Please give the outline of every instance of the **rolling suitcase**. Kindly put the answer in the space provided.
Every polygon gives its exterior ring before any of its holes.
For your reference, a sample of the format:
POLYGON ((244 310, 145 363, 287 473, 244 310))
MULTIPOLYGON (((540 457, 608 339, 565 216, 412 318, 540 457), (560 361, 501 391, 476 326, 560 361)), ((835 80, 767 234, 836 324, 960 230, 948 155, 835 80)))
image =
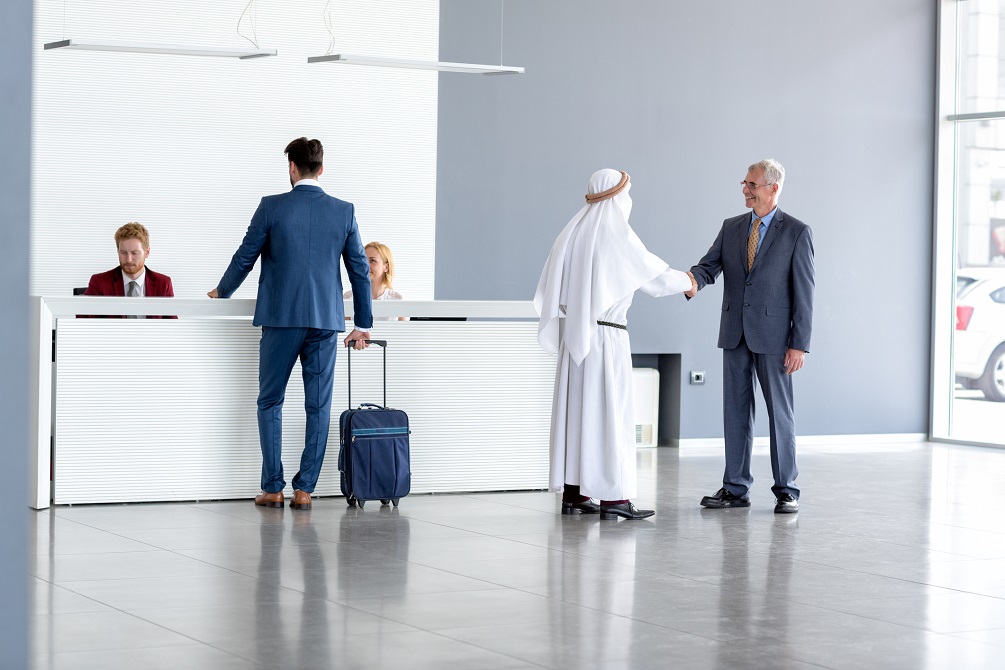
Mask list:
POLYGON ((406 496, 410 489, 410 466, 408 417, 404 411, 387 407, 386 356, 386 340, 367 340, 372 344, 381 346, 383 354, 384 406, 364 402, 353 410, 351 399, 351 345, 347 354, 348 400, 349 409, 342 412, 339 423, 340 446, 338 460, 341 489, 349 506, 362 508, 366 500, 380 500, 383 505, 393 502, 394 507, 398 506, 400 498, 406 496))

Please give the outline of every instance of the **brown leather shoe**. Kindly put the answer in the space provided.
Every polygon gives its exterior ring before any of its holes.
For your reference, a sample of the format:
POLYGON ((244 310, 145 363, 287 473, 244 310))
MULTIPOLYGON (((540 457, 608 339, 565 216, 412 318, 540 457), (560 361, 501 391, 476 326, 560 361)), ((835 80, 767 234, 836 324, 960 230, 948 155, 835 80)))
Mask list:
POLYGON ((282 491, 272 493, 263 491, 262 493, 255 497, 254 501, 257 506, 264 506, 272 508, 282 508, 284 505, 284 495, 282 491))
POLYGON ((293 497, 289 506, 293 509, 299 509, 303 510, 311 508, 312 503, 310 494, 304 491, 295 489, 293 497))

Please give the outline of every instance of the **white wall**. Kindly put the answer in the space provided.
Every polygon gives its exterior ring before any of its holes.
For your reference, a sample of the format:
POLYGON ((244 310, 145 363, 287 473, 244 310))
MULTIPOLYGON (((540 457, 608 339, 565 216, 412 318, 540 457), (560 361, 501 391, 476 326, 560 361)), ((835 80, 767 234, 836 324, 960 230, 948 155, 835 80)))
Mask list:
MULTIPOLYGON (((380 240, 392 248, 398 268, 397 289, 410 299, 433 298, 437 117, 437 73, 307 62, 307 57, 325 54, 331 38, 324 25, 324 1, 259 0, 253 4, 259 46, 278 50, 278 57, 247 60, 57 50, 43 51, 43 43, 66 38, 235 47, 249 45, 235 30, 247 0, 198 1, 110 0, 38 0, 33 50, 35 67, 31 294, 68 295, 74 286, 86 286, 90 275, 116 266, 113 232, 126 221, 140 221, 151 231, 150 268, 171 275, 177 296, 196 297, 215 287, 240 241, 261 196, 290 189, 283 149, 296 136, 319 138, 325 146, 325 171, 320 181, 327 192, 355 203, 363 241, 380 240)), ((439 2, 435 0, 382 0, 378 2, 333 1, 334 51, 435 60, 438 53, 439 2)), ((255 297, 256 270, 234 297, 255 297)), ((251 35, 251 25, 243 22, 242 32, 251 35)))

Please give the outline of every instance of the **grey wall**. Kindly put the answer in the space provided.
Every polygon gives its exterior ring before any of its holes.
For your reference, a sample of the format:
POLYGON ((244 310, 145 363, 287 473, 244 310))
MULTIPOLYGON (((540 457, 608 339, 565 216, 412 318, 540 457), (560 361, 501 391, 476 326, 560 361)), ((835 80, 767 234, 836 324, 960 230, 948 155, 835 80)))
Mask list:
MULTIPOLYGON (((772 156, 787 166, 787 179, 779 206, 813 226, 816 244, 817 288, 812 352, 795 380, 798 430, 803 435, 927 432, 928 412, 936 8, 929 0, 850 0, 838 4, 788 0, 699 2, 568 0, 507 0, 504 7, 502 62, 528 68, 523 76, 440 75, 436 299, 531 299, 553 238, 581 206, 588 176, 601 166, 627 170, 633 177, 632 225, 649 248, 676 268, 686 269, 706 252, 724 218, 744 211, 739 185, 750 162, 772 156)), ((707 287, 690 305, 678 296, 658 300, 639 294, 629 315, 634 353, 682 353, 681 437, 721 437, 721 354, 716 345, 722 286, 707 287), (706 386, 687 386, 688 370, 707 370, 706 386)), ((500 62, 500 0, 441 0, 441 60, 500 62)))
POLYGON ((0 519, 0 666, 14 668, 27 668, 27 599, 26 594, 28 394, 28 300, 30 187, 30 139, 32 0, 4 0, 0 5, 0 311, 3 315, 0 337, 0 422, 3 428, 0 438, 0 460, 3 464, 3 492, 7 506, 0 519))

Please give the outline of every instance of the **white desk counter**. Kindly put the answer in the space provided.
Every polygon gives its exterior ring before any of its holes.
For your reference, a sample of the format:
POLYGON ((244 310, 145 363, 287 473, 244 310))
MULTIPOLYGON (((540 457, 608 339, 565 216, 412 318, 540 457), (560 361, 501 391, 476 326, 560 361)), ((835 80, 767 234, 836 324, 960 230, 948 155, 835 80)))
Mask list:
MULTIPOLYGON (((261 459, 256 416, 259 329, 251 326, 255 300, 82 297, 33 298, 34 343, 30 505, 38 509, 54 504, 200 500, 251 498, 259 492, 261 459), (76 319, 75 314, 124 314, 178 314, 178 319, 76 319), (51 333, 54 322, 56 337, 54 364, 51 333)), ((467 321, 377 321, 371 336, 387 340, 387 405, 405 410, 410 417, 412 493, 547 489, 550 415, 556 360, 537 345, 537 317, 530 302, 456 302, 374 301, 374 316, 465 317, 467 321)), ((283 463, 288 483, 297 471, 306 426, 299 364, 291 375, 284 408, 283 463)), ((315 494, 340 496, 338 463, 338 414, 347 407, 346 350, 338 351, 328 450, 315 494)), ((353 354, 352 402, 381 402, 381 349, 375 346, 353 354)))

